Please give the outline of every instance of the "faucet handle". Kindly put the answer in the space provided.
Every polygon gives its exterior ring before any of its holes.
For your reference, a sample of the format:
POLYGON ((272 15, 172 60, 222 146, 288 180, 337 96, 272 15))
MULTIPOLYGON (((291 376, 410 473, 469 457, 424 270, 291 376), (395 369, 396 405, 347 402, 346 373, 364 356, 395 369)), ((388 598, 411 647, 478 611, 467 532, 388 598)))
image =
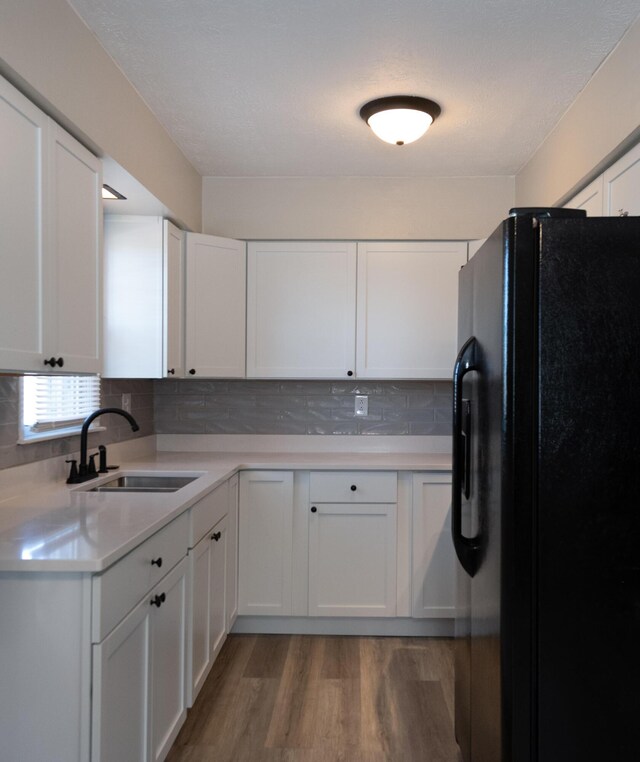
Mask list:
POLYGON ((69 476, 66 483, 72 483, 76 480, 78 476, 77 461, 76 459, 70 459, 64 461, 71 464, 69 476))
POLYGON ((90 455, 89 456, 89 460, 87 472, 89 474, 96 474, 97 472, 95 462, 95 458, 98 454, 98 452, 97 452, 90 455))

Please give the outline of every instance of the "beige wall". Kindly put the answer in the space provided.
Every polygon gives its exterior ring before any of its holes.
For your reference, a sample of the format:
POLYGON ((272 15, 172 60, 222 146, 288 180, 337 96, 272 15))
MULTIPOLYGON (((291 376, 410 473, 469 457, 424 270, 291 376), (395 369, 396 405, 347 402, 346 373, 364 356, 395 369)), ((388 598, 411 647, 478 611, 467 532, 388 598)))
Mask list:
POLYGON ((514 201, 514 177, 456 178, 384 178, 380 177, 264 178, 226 178, 206 177, 203 181, 203 232, 237 238, 260 239, 469 239, 486 237, 507 214, 514 201))
POLYGON ((630 29, 617 47, 604 62, 538 150, 516 177, 516 201, 519 206, 535 206, 562 203, 614 161, 640 137, 640 18, 630 29))
POLYGON ((199 231, 201 223, 201 178, 174 143, 132 86, 65 0, 1 0, 0 10, 0 72, 44 108, 93 149, 110 156, 138 180, 171 211, 173 216, 191 229, 199 231))

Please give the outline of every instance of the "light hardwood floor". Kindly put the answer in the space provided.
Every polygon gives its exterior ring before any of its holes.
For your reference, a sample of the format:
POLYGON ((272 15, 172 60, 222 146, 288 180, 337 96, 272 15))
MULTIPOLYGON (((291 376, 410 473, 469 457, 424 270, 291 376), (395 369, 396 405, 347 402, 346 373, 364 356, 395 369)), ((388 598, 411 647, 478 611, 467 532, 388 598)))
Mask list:
POLYGON ((227 640, 168 757, 166 762, 460 762, 453 732, 453 640, 443 639, 267 635, 230 635, 227 640))

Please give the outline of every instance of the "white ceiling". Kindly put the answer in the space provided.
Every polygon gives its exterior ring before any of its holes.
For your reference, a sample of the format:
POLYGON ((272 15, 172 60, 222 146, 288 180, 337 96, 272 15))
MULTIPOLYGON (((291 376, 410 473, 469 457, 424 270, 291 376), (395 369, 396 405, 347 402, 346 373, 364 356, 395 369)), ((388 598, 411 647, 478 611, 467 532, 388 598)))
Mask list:
POLYGON ((639 0, 319 0, 70 0, 197 170, 204 176, 473 176, 514 174, 524 165, 640 12, 639 0), (398 93, 421 95, 438 101, 443 112, 424 139, 398 148, 379 142, 357 115, 362 104, 370 99, 398 93))

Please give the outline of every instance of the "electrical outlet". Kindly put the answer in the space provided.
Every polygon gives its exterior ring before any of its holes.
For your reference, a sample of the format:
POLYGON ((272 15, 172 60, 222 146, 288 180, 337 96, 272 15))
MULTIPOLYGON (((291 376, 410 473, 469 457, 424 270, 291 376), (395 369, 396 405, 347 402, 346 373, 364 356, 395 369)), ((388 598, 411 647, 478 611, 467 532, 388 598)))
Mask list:
POLYGON ((126 412, 131 413, 131 393, 122 394, 121 405, 122 409, 126 412))
POLYGON ((355 416, 368 416, 368 396, 362 395, 355 395, 355 416))

